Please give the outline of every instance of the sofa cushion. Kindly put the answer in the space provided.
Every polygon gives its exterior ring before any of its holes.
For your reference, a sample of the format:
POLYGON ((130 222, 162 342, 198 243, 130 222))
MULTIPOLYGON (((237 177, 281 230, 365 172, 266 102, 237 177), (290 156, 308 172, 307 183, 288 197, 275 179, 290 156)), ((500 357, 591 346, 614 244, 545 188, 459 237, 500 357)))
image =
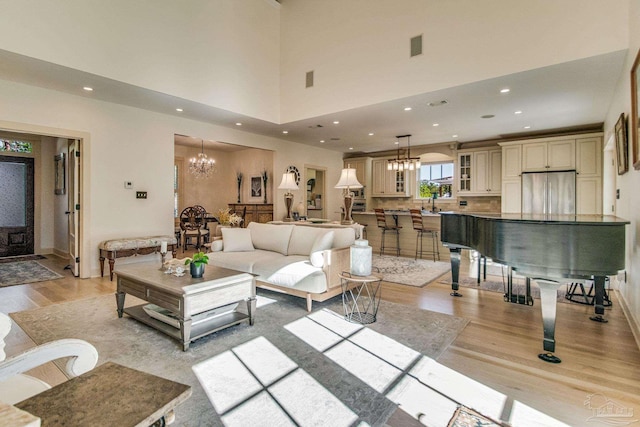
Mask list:
POLYGON ((216 266, 244 272, 249 273, 253 273, 255 263, 260 262, 269 263, 276 259, 277 259, 283 256, 271 251, 256 250, 249 252, 227 252, 221 251, 208 253, 209 259, 209 264, 216 266))
POLYGON ((301 255, 310 255, 312 251, 312 247, 319 236, 321 236, 331 231, 326 229, 301 225, 299 226, 294 226, 288 248, 288 254, 301 255))
POLYGON ((344 228, 333 228, 334 235, 332 248, 342 248, 349 247, 354 244, 355 240, 355 230, 349 226, 344 228))
POLYGON ((252 243, 251 233, 250 230, 241 228, 223 228, 222 233, 224 245, 223 252, 233 252, 254 251, 254 247, 252 243))
POLYGON ((322 267, 324 263, 324 259, 322 251, 331 249, 333 243, 334 235, 334 231, 328 231, 324 233, 317 236, 311 248, 311 252, 309 257, 312 265, 316 267, 322 267))
POLYGON ((251 222, 247 228, 251 233, 251 238, 253 245, 256 249, 259 249, 278 252, 283 255, 287 255, 290 238, 294 227, 293 225, 279 225, 251 222))

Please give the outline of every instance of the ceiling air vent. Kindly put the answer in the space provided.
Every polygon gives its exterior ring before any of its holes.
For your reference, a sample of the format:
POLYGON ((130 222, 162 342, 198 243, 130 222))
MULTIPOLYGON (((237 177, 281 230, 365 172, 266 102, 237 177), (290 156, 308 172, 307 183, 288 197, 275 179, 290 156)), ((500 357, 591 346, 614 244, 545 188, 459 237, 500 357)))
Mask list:
POLYGON ((419 35, 414 37, 410 39, 410 52, 411 52, 410 56, 412 57, 423 54, 422 53, 422 35, 419 35))
POLYGON ((314 83, 314 71, 310 71, 306 73, 306 88, 313 87, 314 83))

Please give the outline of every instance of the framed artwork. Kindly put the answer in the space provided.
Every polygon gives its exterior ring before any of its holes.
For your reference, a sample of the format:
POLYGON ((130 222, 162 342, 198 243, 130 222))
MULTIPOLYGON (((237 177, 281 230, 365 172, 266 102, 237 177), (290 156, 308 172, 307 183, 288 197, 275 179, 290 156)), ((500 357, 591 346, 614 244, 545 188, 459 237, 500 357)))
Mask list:
POLYGON ((636 170, 640 170, 640 151, 638 139, 639 129, 639 119, 638 121, 639 109, 638 103, 639 101, 638 90, 640 86, 638 80, 639 77, 638 72, 638 68, 640 60, 640 50, 639 50, 631 70, 630 82, 631 90, 631 130, 632 152, 633 165, 636 170))
POLYGON ((615 131, 616 149, 617 157, 618 175, 622 175, 628 171, 628 151, 627 128, 624 113, 622 113, 619 118, 615 126, 615 131))
POLYGON ((262 177, 260 176, 252 176, 250 182, 251 187, 250 188, 250 197, 253 198, 261 198, 262 196, 262 177))
POLYGON ((54 193, 57 195, 64 195, 66 192, 66 175, 65 156, 64 152, 54 156, 54 164, 55 182, 54 193))

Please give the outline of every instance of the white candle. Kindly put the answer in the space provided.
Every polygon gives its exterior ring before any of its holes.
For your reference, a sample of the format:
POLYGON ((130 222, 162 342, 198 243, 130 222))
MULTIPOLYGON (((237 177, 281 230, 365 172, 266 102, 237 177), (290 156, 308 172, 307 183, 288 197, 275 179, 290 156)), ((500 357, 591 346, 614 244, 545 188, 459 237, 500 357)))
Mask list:
POLYGON ((161 244, 161 251, 159 252, 163 253, 166 253, 167 251, 167 242, 165 241, 164 240, 161 244))

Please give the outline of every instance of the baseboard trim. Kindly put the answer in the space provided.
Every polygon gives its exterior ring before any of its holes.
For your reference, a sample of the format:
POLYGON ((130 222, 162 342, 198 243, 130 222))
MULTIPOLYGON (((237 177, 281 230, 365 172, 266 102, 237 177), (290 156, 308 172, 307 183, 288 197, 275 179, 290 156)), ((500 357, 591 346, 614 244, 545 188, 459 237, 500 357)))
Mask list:
POLYGON ((626 318, 628 322, 635 340, 637 346, 640 350, 640 324, 637 319, 635 319, 632 312, 627 304, 625 299, 621 292, 616 291, 618 301, 626 318))

